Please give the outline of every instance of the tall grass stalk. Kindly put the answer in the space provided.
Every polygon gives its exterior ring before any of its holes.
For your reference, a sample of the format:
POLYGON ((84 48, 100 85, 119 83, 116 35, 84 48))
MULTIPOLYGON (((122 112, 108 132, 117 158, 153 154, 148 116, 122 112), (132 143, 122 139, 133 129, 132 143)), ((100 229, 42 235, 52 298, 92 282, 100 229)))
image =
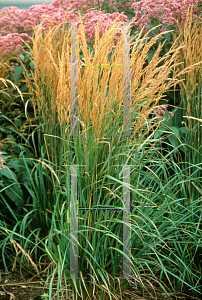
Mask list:
MULTIPOLYGON (((185 135, 188 147, 185 156, 187 172, 187 176, 192 174, 192 179, 188 183, 186 188, 189 195, 189 202, 199 198, 201 194, 196 186, 200 187, 202 179, 202 132, 200 123, 197 119, 202 119, 202 65, 201 67, 202 59, 202 53, 201 49, 202 37, 202 20, 198 19, 193 25, 192 16, 192 9, 188 9, 186 22, 183 27, 179 26, 178 30, 180 38, 179 39, 179 43, 185 46, 178 52, 178 56, 176 58, 176 62, 183 62, 185 68, 195 64, 195 67, 188 73, 181 75, 181 79, 184 79, 179 83, 180 87, 181 101, 180 106, 183 111, 183 122, 187 130, 185 135)), ((179 70, 183 67, 178 65, 176 68, 179 70)))

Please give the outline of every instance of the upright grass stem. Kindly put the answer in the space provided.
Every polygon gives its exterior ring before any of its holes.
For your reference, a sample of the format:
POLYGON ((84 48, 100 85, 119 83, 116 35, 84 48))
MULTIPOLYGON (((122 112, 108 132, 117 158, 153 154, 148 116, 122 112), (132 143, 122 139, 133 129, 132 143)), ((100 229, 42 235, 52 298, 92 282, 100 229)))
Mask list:
MULTIPOLYGON (((183 110, 183 115, 184 119, 183 122, 188 130, 186 136, 187 143, 189 146, 185 154, 185 158, 187 171, 187 176, 193 174, 192 180, 187 185, 187 189, 190 196, 190 201, 197 199, 201 196, 199 192, 195 187, 193 183, 200 186, 200 182, 202 177, 201 163, 202 159, 202 132, 200 123, 197 119, 202 119, 202 78, 201 73, 202 54, 201 50, 202 36, 202 24, 201 19, 197 20, 193 25, 192 16, 192 10, 188 10, 187 15, 188 17, 183 27, 178 27, 179 37, 179 43, 186 46, 180 50, 176 59, 176 62, 182 61, 185 67, 196 65, 189 73, 181 75, 180 77, 185 80, 179 83, 180 86, 181 100, 180 106, 183 110), (198 170, 194 172, 196 165, 198 170)), ((178 70, 182 68, 179 65, 178 70)))

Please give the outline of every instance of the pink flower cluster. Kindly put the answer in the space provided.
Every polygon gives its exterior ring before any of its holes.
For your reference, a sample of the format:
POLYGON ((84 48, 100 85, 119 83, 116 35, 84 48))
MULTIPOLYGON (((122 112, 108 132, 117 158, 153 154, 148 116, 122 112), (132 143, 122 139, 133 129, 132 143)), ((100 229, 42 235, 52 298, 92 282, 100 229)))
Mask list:
MULTIPOLYGON (((81 2, 86 2, 86 0, 78 0, 76 3, 71 0, 67 1, 63 0, 56 0, 47 6, 47 3, 40 5, 35 5, 27 10, 23 9, 21 10, 15 7, 4 8, 0 13, 0 53, 8 54, 14 52, 18 53, 24 50, 22 47, 23 43, 22 38, 28 43, 31 43, 31 36, 33 34, 33 30, 37 28, 43 20, 43 29, 45 30, 54 24, 58 24, 62 22, 70 22, 74 21, 80 24, 78 11, 74 12, 75 9, 81 10, 81 2)), ((95 40, 95 29, 97 26, 99 12, 95 10, 84 15, 83 20, 85 27, 85 32, 87 39, 87 43, 91 43, 94 38, 95 40)), ((120 19, 117 21, 126 21, 128 16, 121 16, 120 13, 105 14, 101 11, 100 22, 100 38, 103 34, 107 25, 107 21, 109 21, 109 26, 111 25, 116 17, 120 15, 120 19)))
MULTIPOLYGON (((200 7, 202 2, 201 0, 139 0, 141 1, 136 1, 131 5, 136 12, 135 17, 130 21, 137 26, 139 31, 145 26, 151 24, 152 18, 158 18, 160 24, 167 25, 179 25, 179 22, 186 20, 187 12, 189 7, 193 5, 193 18, 195 19, 199 16, 196 14, 202 12, 200 7)), ((162 27, 160 32, 167 30, 167 27, 162 27)), ((146 28, 143 32, 147 32, 146 28)))
MULTIPOLYGON (((36 5, 27 10, 23 9, 21 10, 15 7, 10 7, 2 9, 0 13, 0 54, 3 53, 6 55, 13 52, 18 53, 24 50, 22 47, 23 43, 22 39, 23 37, 26 43, 31 43, 31 36, 35 27, 46 17, 49 16, 50 19, 57 24, 60 22, 63 22, 63 17, 66 13, 65 9, 61 9, 62 15, 58 9, 48 5, 44 4, 45 5, 36 5)), ((75 18, 76 15, 72 13, 69 18, 71 19, 75 18)), ((49 24, 46 22, 43 27, 47 28, 49 24)))
MULTIPOLYGON (((84 25, 87 42, 90 44, 94 42, 95 38, 95 30, 97 26, 99 11, 90 6, 97 4, 100 8, 104 0, 54 0, 51 4, 45 3, 41 5, 35 5, 26 10, 25 8, 21 10, 16 7, 6 7, 0 11, 0 57, 2 53, 6 55, 13 52, 20 52, 24 50, 22 46, 23 42, 22 39, 31 44, 31 37, 34 33, 34 29, 36 29, 43 20, 43 30, 62 22, 77 22, 80 26, 79 11, 81 14, 84 25)), ((104 12, 106 8, 101 11, 100 18, 100 29, 99 33, 100 37, 104 34, 107 24, 109 29, 115 18, 119 17, 116 22, 130 22, 127 18, 127 13, 134 12, 134 16, 131 20, 131 24, 139 30, 151 23, 153 18, 158 18, 161 23, 168 25, 178 24, 180 20, 185 19, 188 7, 194 3, 194 18, 198 17, 195 13, 199 13, 202 2, 202 0, 141 0, 137 1, 133 0, 128 0, 121 1, 118 5, 116 0, 105 0, 108 4, 107 11, 112 11, 109 13, 104 12), (117 8, 126 14, 121 14, 118 12, 112 13, 117 8)), ((119 36, 115 36, 115 44, 117 41, 119 36)), ((166 30, 166 28, 162 28, 161 31, 166 30)), ((145 27, 145 33, 147 30, 145 27)))
MULTIPOLYGON (((85 26, 84 25, 85 29, 86 39, 87 43, 92 44, 95 39, 95 28, 97 27, 99 14, 100 14, 99 34, 100 39, 101 37, 105 32, 107 26, 108 30, 112 25, 115 19, 118 17, 118 22, 129 22, 126 15, 120 15, 120 13, 116 12, 115 12, 112 14, 108 13, 104 14, 103 12, 96 11, 92 11, 83 16, 82 21, 84 22, 85 26), (91 29, 94 28, 94 30, 91 29)), ((122 33, 118 33, 115 38, 115 43, 117 43, 118 39, 121 34, 122 33)))
POLYGON ((21 34, 15 33, 11 33, 4 36, 0 36, 0 54, 4 53, 6 55, 13 52, 19 53, 20 52, 25 51, 22 46, 23 42, 24 41, 28 43, 30 42, 31 38, 28 34, 24 33, 19 33, 21 34))
MULTIPOLYGON (((2 158, 0 157, 0 169, 6 168, 5 167, 3 164, 3 162, 4 162, 2 158)), ((2 155, 2 152, 0 152, 0 156, 2 155)))
MULTIPOLYGON (((162 107, 157 107, 159 108, 154 111, 155 113, 158 117, 159 118, 160 118, 165 114, 165 110, 168 108, 165 106, 160 106, 162 107)), ((168 113, 172 116, 174 116, 173 112, 168 111, 170 112, 168 113)))

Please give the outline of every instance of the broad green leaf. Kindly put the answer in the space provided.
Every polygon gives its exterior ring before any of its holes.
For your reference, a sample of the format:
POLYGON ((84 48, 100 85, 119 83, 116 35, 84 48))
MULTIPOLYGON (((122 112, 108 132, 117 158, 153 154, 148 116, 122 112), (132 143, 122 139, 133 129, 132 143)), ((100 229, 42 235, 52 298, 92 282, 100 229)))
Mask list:
POLYGON ((28 89, 27 85, 23 85, 20 89, 21 92, 23 92, 27 90, 28 89))
POLYGON ((26 172, 25 168, 20 178, 20 182, 24 183, 22 184, 30 185, 31 182, 30 177, 27 171, 26 172))
POLYGON ((154 139, 157 139, 163 134, 158 131, 156 131, 154 135, 154 139))
POLYGON ((170 127, 173 132, 178 136, 180 136, 179 130, 180 129, 174 126, 172 126, 170 127))
POLYGON ((10 160, 7 164, 8 168, 14 168, 18 173, 20 171, 21 165, 19 160, 13 159, 14 160, 10 160))
POLYGON ((21 53, 19 56, 24 63, 25 57, 22 53, 21 53))
POLYGON ((184 134, 187 134, 189 130, 189 129, 185 127, 181 127, 180 129, 179 127, 179 131, 184 134))
POLYGON ((16 67, 14 74, 15 80, 18 82, 22 71, 24 70, 23 66, 20 66, 16 67))
POLYGON ((34 68, 34 64, 32 60, 30 63, 31 64, 29 64, 33 72, 34 68))
POLYGON ((16 180, 17 182, 17 177, 15 173, 9 169, 7 168, 3 168, 5 169, 0 169, 0 175, 4 176, 10 179, 16 180))
POLYGON ((168 136, 168 139, 171 144, 175 147, 178 147, 180 143, 174 134, 172 134, 168 136))
POLYGON ((17 184, 11 186, 4 190, 6 194, 16 205, 18 207, 22 206, 23 202, 23 192, 19 184, 15 183, 17 184))
POLYGON ((21 121, 19 119, 15 119, 14 122, 18 128, 19 127, 21 126, 21 121))

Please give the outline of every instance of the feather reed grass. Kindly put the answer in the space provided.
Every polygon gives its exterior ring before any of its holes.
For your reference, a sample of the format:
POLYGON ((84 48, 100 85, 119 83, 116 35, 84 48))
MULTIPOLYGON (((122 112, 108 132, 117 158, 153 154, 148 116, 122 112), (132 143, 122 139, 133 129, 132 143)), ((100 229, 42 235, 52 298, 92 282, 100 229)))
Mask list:
MULTIPOLYGON (((185 209, 176 196, 183 180, 183 174, 173 160, 172 152, 165 158, 151 147, 151 136, 144 140, 144 136, 154 125, 149 125, 148 116, 157 106, 165 91, 181 80, 179 77, 192 69, 191 65, 177 72, 173 78, 168 77, 176 64, 175 59, 184 45, 177 46, 177 38, 169 51, 163 58, 159 58, 160 51, 164 45, 160 45, 147 67, 143 68, 150 48, 163 33, 145 42, 147 35, 140 39, 141 33, 135 37, 131 58, 131 109, 133 133, 140 132, 140 139, 132 143, 131 136, 121 144, 114 136, 121 124, 122 87, 122 72, 123 38, 122 34, 121 36, 109 63, 107 58, 113 46, 113 38, 120 30, 114 25, 99 39, 97 29, 93 55, 88 52, 83 25, 78 32, 81 36, 82 44, 77 46, 77 53, 84 52, 85 70, 78 70, 78 96, 80 130, 87 133, 92 127, 92 135, 88 135, 72 147, 70 138, 60 145, 61 135, 66 133, 70 122, 70 29, 65 31, 65 23, 43 33, 40 25, 35 34, 32 53, 35 70, 32 81, 27 77, 27 84, 32 95, 31 100, 34 106, 35 116, 40 116, 39 120, 43 138, 50 136, 52 141, 46 144, 49 162, 60 168, 59 159, 67 164, 86 165, 86 169, 79 172, 78 181, 79 207, 96 208, 97 206, 120 207, 122 196, 120 189, 123 185, 120 179, 123 172, 123 165, 133 165, 130 184, 131 199, 132 256, 133 285, 142 283, 143 276, 150 283, 150 277, 157 279, 156 275, 157 271, 166 276, 171 286, 170 276, 196 290, 198 286, 192 285, 192 278, 198 277, 190 267, 190 262, 195 266, 186 243, 182 249, 182 241, 190 240, 190 229, 186 227, 187 223, 197 211, 197 200, 185 209), (165 167, 168 156, 174 171, 173 177, 167 178, 165 167), (106 134, 110 138, 111 142, 100 140, 106 134), (118 162, 120 167, 113 169, 118 162), (111 66, 105 66, 108 62, 111 66)), ((124 283, 122 279, 116 284, 114 277, 120 274, 122 222, 122 211, 105 211, 104 218, 99 211, 92 213, 80 210, 79 244, 80 248, 79 276, 89 276, 87 281, 70 281, 75 294, 80 294, 81 299, 119 299, 116 293, 124 290, 124 283)), ((70 261, 68 256, 70 245, 70 219, 68 214, 70 199, 70 182, 69 175, 66 171, 51 183, 55 188, 52 194, 53 206, 49 235, 44 241, 37 237, 43 246, 50 260, 54 262, 50 290, 53 282, 53 278, 58 275, 58 295, 68 283, 62 276, 70 274, 70 261)), ((44 178, 50 175, 45 167, 34 174, 42 189, 37 190, 35 201, 39 208, 42 201, 47 202, 44 178)), ((198 246, 199 233, 193 235, 195 245, 198 246)), ((198 217, 198 221, 192 224, 193 233, 200 222, 198 217)), ((50 187, 49 180, 46 186, 50 187)))
MULTIPOLYGON (((183 123, 187 129, 186 138, 188 146, 189 146, 185 154, 185 160, 187 164, 187 174, 193 174, 193 179, 202 178, 202 171, 199 167, 197 172, 193 172, 195 167, 188 166, 188 165, 193 164, 193 166, 201 164, 202 158, 202 132, 200 123, 199 123, 202 118, 202 53, 201 49, 202 39, 202 19, 198 18, 193 25, 192 16, 192 8, 190 8, 187 13, 187 19, 183 26, 182 25, 178 27, 179 43, 185 45, 178 53, 176 57, 176 63, 181 61, 185 67, 193 66, 189 73, 181 74, 179 84, 180 88, 181 100, 180 106, 183 112, 183 123)), ((190 181, 188 184, 188 189, 191 201, 200 197, 200 194, 190 181)), ((174 70, 180 71, 183 67, 178 65, 174 70)), ((175 39, 176 35, 174 35, 175 39)))
MULTIPOLYGON (((112 25, 111 29, 108 29, 100 40, 98 35, 99 21, 96 33, 96 38, 94 48, 95 53, 93 57, 91 53, 88 52, 83 23, 77 33, 81 35, 82 45, 77 44, 77 57, 82 50, 84 56, 85 66, 84 70, 78 69, 78 88, 79 122, 84 133, 91 124, 94 129, 96 142, 100 142, 99 141, 103 127, 106 133, 110 126, 113 126, 112 122, 120 127, 123 92, 122 75, 123 34, 119 39, 109 63, 107 59, 113 46, 114 37, 120 30, 118 27, 121 22, 112 25), (102 72, 103 75, 100 80, 98 78, 102 72), (111 71, 111 76, 108 84, 108 78, 111 71), (111 113, 111 117, 105 117, 111 113), (116 106, 116 111, 112 110, 116 106), (106 95, 108 89, 108 95, 106 95)), ((25 80, 30 91, 35 114, 40 116, 43 124, 43 133, 48 134, 52 131, 52 136, 60 136, 65 133, 70 121, 70 30, 65 30, 65 24, 60 24, 44 33, 41 24, 36 31, 33 40, 33 46, 32 53, 35 69, 33 76, 33 82, 31 83, 28 75, 25 80), (50 128, 55 128, 54 132, 50 128)), ((133 134, 140 133, 147 122, 148 116, 156 107, 164 96, 163 93, 176 83, 177 77, 187 72, 184 68, 179 74, 175 74, 175 78, 169 78, 175 58, 180 49, 185 47, 181 45, 177 47, 177 40, 163 58, 159 58, 159 54, 165 42, 159 46, 151 61, 146 68, 143 67, 148 55, 149 50, 162 34, 162 33, 152 38, 149 42, 145 41, 148 35, 153 29, 152 29, 141 39, 142 31, 135 37, 135 41, 130 43, 133 48, 131 55, 131 110, 134 117, 131 123, 133 128, 133 134), (163 66, 157 66, 163 61, 163 66)), ((47 152, 54 156, 53 152, 57 151, 59 142, 48 144, 46 142, 47 152)), ((81 65, 81 61, 79 61, 79 68, 81 65)))

